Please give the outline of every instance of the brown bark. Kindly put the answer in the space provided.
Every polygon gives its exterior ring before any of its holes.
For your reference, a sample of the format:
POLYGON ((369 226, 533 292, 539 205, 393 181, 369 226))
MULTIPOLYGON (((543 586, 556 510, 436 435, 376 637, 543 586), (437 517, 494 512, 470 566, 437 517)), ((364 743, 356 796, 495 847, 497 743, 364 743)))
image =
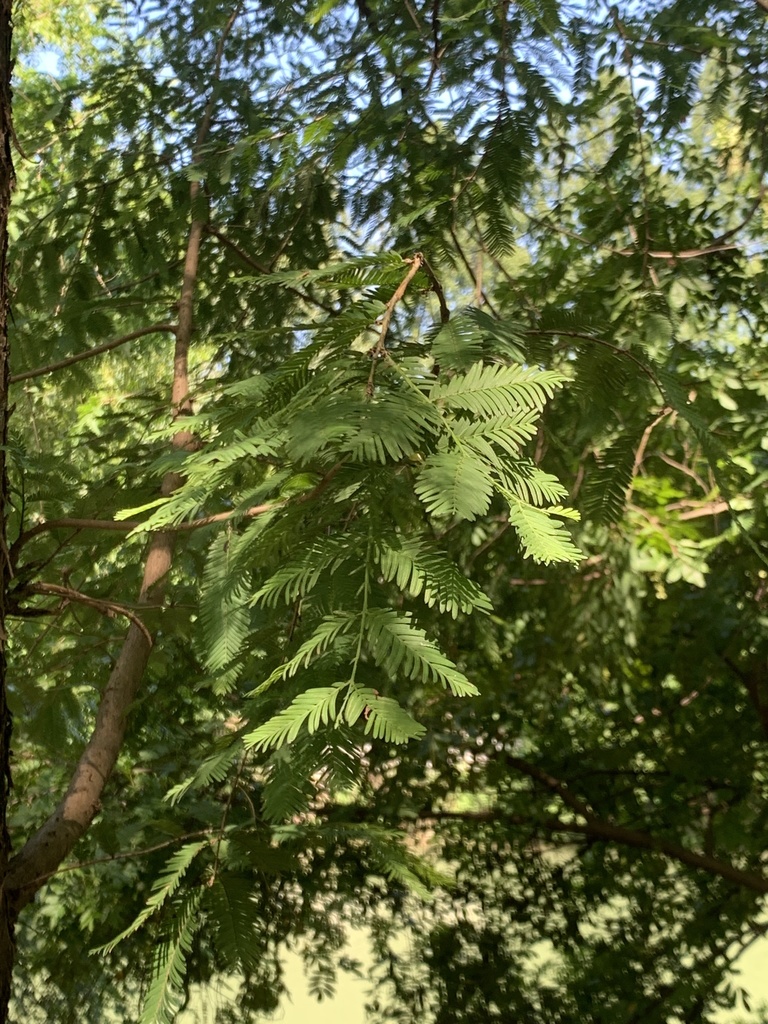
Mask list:
MULTIPOLYGON (((123 744, 129 712, 143 678, 151 649, 151 639, 146 630, 132 622, 102 696, 92 734, 74 771, 65 796, 40 828, 8 862, 9 851, 5 828, 0 836, 0 854, 5 855, 2 915, 0 919, 0 942, 12 943, 12 930, 17 916, 74 847, 99 812, 102 793, 113 770, 123 744)), ((200 184, 195 182, 190 185, 192 220, 188 236, 179 303, 178 325, 156 325, 145 331, 176 330, 171 406, 173 418, 180 424, 171 443, 176 450, 189 450, 194 439, 180 422, 191 410, 188 358, 193 329, 194 300, 204 226, 199 207, 200 184)), ((149 542, 138 605, 155 605, 162 601, 164 586, 172 561, 176 532, 167 531, 154 534, 149 542)), ((0 1024, 6 1019, 12 969, 11 957, 0 944, 0 1000, 0 1024)), ((0 190, 0 217, 6 214, 10 189, 10 128, 7 119, 2 125, 5 142, 5 194, 0 190)), ((213 115, 213 99, 204 109, 195 145, 195 160, 208 133, 213 115)), ((10 54, 10 0, 0 0, 0 33, 7 24, 8 43, 2 53, 10 54)), ((160 488, 164 495, 170 494, 183 482, 178 473, 167 473, 160 488)), ((224 30, 217 49, 215 78, 219 74, 224 42, 236 17, 233 13, 224 30)), ((7 738, 0 739, 0 766, 7 763, 7 738)), ((4 362, 3 397, 8 389, 7 358, 4 362)), ((7 801, 7 775, 3 776, 1 795, 7 801)), ((9 98, 5 99, 2 118, 9 116, 9 98)), ((0 572, 4 572, 9 559, 0 557, 0 572)), ((0 328, 5 326, 4 304, 0 328)))
MULTIPOLYGON (((17 916, 87 830, 100 809, 101 796, 118 758, 125 734, 129 712, 145 672, 151 649, 147 630, 132 622, 102 696, 91 736, 76 766, 66 793, 47 820, 10 861, 6 878, 10 913, 17 916)), ((189 232, 179 306, 179 321, 177 326, 171 399, 172 415, 177 421, 190 411, 188 357, 193 328, 193 306, 203 228, 202 221, 194 218, 189 232)), ((176 534, 170 531, 154 534, 149 544, 137 605, 156 605, 161 602, 166 578, 171 566, 176 534)), ((173 435, 172 446, 178 450, 189 449, 193 435, 182 427, 173 435)), ((181 484, 182 478, 176 473, 167 473, 162 482, 161 493, 168 496, 181 484)), ((193 206, 198 186, 195 182, 190 189, 193 206)))
POLYGON ((7 889, 2 885, 11 853, 11 843, 7 825, 7 816, 11 785, 11 750, 12 716, 7 702, 5 632, 6 597, 11 573, 8 555, 6 511, 8 504, 8 485, 5 454, 7 441, 9 370, 9 350, 8 327, 9 303, 7 264, 8 238, 8 221, 14 176, 11 146, 13 137, 11 80, 12 0, 0 0, 0 1021, 6 1021, 15 951, 13 919, 9 911, 7 889))

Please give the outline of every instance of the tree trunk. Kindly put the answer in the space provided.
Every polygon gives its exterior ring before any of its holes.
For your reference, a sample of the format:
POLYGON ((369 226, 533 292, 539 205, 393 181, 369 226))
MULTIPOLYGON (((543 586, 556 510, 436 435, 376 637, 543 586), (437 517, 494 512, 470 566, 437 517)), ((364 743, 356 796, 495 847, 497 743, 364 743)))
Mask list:
POLYGON ((9 367, 8 316, 9 310, 7 264, 9 210, 14 180, 12 156, 11 93, 10 83, 12 68, 11 48, 12 26, 11 14, 12 0, 0 0, 0 1024, 7 1020, 14 955, 14 922, 4 883, 11 847, 7 824, 8 803, 11 784, 10 748, 12 721, 7 699, 6 660, 5 601, 10 575, 6 529, 6 514, 8 499, 8 485, 6 467, 9 367))

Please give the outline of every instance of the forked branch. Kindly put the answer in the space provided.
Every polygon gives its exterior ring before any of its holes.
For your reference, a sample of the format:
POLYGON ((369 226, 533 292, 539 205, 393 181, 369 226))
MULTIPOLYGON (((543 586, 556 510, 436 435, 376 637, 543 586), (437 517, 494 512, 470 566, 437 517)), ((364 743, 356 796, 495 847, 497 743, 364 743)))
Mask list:
MULTIPOLYGON (((103 790, 114 768, 123 743, 129 711, 142 681, 152 647, 150 634, 136 621, 132 621, 125 640, 102 696, 92 734, 74 771, 67 791, 47 820, 11 860, 6 880, 6 889, 13 912, 17 914, 28 902, 88 829, 99 809, 103 790)), ((170 404, 173 419, 180 425, 171 442, 175 451, 188 450, 193 443, 193 435, 180 424, 191 410, 188 358, 193 329, 193 311, 204 225, 197 204, 201 184, 196 181, 190 184, 190 206, 193 216, 188 235, 179 302, 170 404)), ((171 530, 152 534, 148 548, 138 600, 139 606, 161 604, 166 578, 171 566, 176 533, 171 530)), ((197 163, 212 122, 215 89, 203 110, 193 149, 192 162, 197 163)), ((213 79, 220 75, 224 45, 240 9, 239 4, 227 21, 216 50, 213 79)), ((161 494, 170 495, 182 484, 182 476, 169 472, 162 481, 161 494)))

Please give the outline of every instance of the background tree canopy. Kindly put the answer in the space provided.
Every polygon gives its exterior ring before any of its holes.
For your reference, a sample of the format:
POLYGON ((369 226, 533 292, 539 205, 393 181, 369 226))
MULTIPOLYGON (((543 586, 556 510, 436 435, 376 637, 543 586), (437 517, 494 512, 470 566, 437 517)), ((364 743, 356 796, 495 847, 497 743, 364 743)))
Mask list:
POLYGON ((16 925, 13 1020, 170 1022, 193 981, 242 977, 238 1022, 278 1008, 283 993, 279 946, 300 948, 319 997, 355 962, 343 943, 350 920, 371 930, 377 962, 368 1008, 372 1022, 705 1022, 738 999, 746 1022, 764 1020, 727 980, 739 953, 767 930, 768 744, 768 383, 765 171, 768 165, 768 6, 764 0, 651 0, 650 4, 521 0, 380 0, 256 3, 25 0, 15 14, 14 157, 17 178, 9 226, 11 410, 7 443, 7 700, 14 718, 3 927, 16 925), (391 943, 407 927, 408 953, 391 943))

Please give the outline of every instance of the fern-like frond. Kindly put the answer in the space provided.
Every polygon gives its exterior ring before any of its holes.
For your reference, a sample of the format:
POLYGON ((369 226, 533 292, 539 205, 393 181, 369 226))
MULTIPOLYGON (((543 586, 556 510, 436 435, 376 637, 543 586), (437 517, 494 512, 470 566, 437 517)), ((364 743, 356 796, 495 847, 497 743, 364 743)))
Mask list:
POLYGON ((507 464, 502 470, 502 478, 511 491, 525 502, 539 506, 557 504, 567 495, 567 491, 555 476, 542 470, 531 461, 526 459, 507 464))
POLYGON ((437 383, 431 388, 429 396, 432 401, 439 402, 447 408, 464 410, 478 416, 494 419, 512 415, 522 408, 540 411, 564 380, 560 373, 518 366, 486 365, 478 362, 465 374, 458 375, 445 383, 437 383))
POLYGON ((256 906, 253 901, 253 879, 228 872, 221 872, 205 892, 204 908, 208 913, 213 929, 215 947, 224 959, 226 969, 230 971, 241 970, 247 971, 255 966, 260 950, 256 940, 258 919, 256 906))
POLYGON ((468 579, 455 563, 445 555, 434 551, 427 551, 421 542, 392 536, 375 544, 374 553, 384 579, 395 582, 399 590, 417 597, 421 595, 427 607, 437 607, 441 613, 450 613, 455 619, 459 612, 471 612, 476 610, 491 611, 492 606, 488 598, 474 582, 468 579))
POLYGON ((384 463, 390 460, 396 462, 416 452, 422 444, 425 432, 432 426, 423 405, 415 405, 411 397, 385 393, 371 401, 359 403, 355 416, 357 427, 339 446, 340 453, 348 452, 355 461, 384 463))
POLYGON ((152 978, 142 1007, 141 1024, 171 1024, 179 1009, 182 999, 182 988, 187 966, 187 960, 192 948, 192 939, 201 922, 198 910, 202 896, 202 890, 198 890, 184 900, 174 922, 174 936, 156 946, 152 978))
POLYGON ((229 538, 222 533, 212 542, 204 571, 201 598, 201 611, 207 650, 206 662, 210 671, 216 672, 227 667, 237 656, 248 633, 250 624, 250 611, 247 605, 247 592, 243 580, 233 580, 230 565, 229 538))
POLYGON ((289 604, 310 593, 326 571, 333 573, 339 570, 340 566, 349 559, 349 544, 346 537, 325 538, 323 542, 315 541, 297 558, 280 567, 250 599, 251 605, 261 603, 268 607, 274 607, 281 601, 289 604))
POLYGON ((310 407, 297 409, 289 428, 289 435, 287 441, 287 451, 290 457, 301 465, 305 465, 319 454, 329 447, 337 445, 354 434, 362 400, 363 386, 361 382, 358 396, 343 392, 316 396, 310 407))
POLYGON ((342 636, 349 633, 358 619, 358 615, 351 612, 338 612, 325 617, 312 634, 299 648, 293 657, 276 668, 264 682, 247 695, 251 697, 257 696, 264 692, 276 682, 294 676, 299 669, 308 667, 313 660, 321 655, 342 636))
POLYGON ((483 338, 475 320, 466 314, 452 319, 441 326, 431 341, 431 354, 442 369, 451 368, 459 370, 465 369, 477 362, 482 356, 483 338))
POLYGON ((221 748, 204 759, 191 776, 174 786, 166 794, 164 799, 174 806, 191 790, 203 789, 212 783, 220 783, 227 777, 229 770, 241 752, 241 745, 239 741, 227 735, 221 742, 221 748))
POLYGON ((491 446, 496 446, 508 455, 518 457, 523 444, 535 435, 538 422, 538 413, 531 409, 519 409, 507 416, 485 420, 457 419, 451 428, 454 435, 494 461, 497 461, 491 446))
POLYGON ((588 475, 582 492, 581 501, 585 514, 590 519, 599 523, 609 523, 618 521, 623 514, 626 501, 627 490, 631 482, 636 450, 640 440, 639 436, 633 434, 620 437, 597 458, 597 465, 588 475))
MULTIPOLYGON (((296 769, 289 761, 281 761, 269 774, 265 781, 262 797, 262 812, 266 821, 276 823, 293 817, 305 811, 315 794, 315 789, 309 777, 296 769)), ((277 754, 283 753, 287 748, 281 748, 277 754)))
POLYGON ((244 736, 244 746, 258 750, 265 750, 271 747, 279 747, 294 740, 304 726, 310 734, 314 732, 323 725, 327 725, 336 718, 336 705, 340 691, 346 684, 340 683, 333 686, 311 688, 296 696, 289 706, 251 732, 244 736))
POLYGON ((391 677, 396 678, 401 675, 411 679, 419 678, 422 682, 435 681, 449 688, 457 696, 476 695, 479 691, 445 654, 441 652, 427 637, 423 630, 413 625, 409 614, 398 614, 393 609, 376 609, 368 610, 365 622, 366 636, 368 644, 375 660, 391 677))
POLYGON ((498 319, 477 308, 470 308, 462 315, 474 323, 483 336, 484 346, 488 358, 501 359, 520 364, 526 363, 525 339, 526 335, 526 325, 510 318, 498 319))
POLYGON ((434 453, 427 458, 420 472, 414 489, 430 514, 462 519, 472 520, 488 511, 494 491, 494 483, 486 463, 467 447, 434 453))
POLYGON ((419 738, 425 734, 425 728, 419 723, 394 699, 381 696, 374 688, 360 686, 356 683, 351 683, 342 709, 343 718, 350 724, 358 722, 361 718, 365 720, 365 733, 389 743, 404 743, 411 739, 419 738))
POLYGON ((153 884, 152 892, 144 908, 127 928, 108 943, 99 948, 98 952, 110 953, 124 939, 137 931, 145 921, 155 913, 171 898, 178 888, 187 870, 195 858, 209 843, 207 838, 184 845, 169 858, 165 870, 153 884))
MULTIPOLYGON (((483 244, 492 256, 503 257, 514 252, 517 239, 509 208, 500 192, 493 190, 482 190, 478 188, 472 191, 482 232, 483 244)), ((511 178, 512 173, 508 172, 511 178)))
POLYGON ((537 508, 509 494, 508 498, 509 502, 509 520, 515 529, 526 555, 541 563, 548 564, 554 562, 578 562, 581 556, 561 522, 553 518, 548 510, 537 508))
POLYGON ((274 272, 269 275, 261 275, 247 279, 254 284, 262 286, 285 284, 293 286, 301 286, 310 283, 320 286, 336 289, 359 289, 377 286, 396 286, 403 277, 403 259, 395 253, 383 253, 346 261, 327 264, 321 268, 274 272))

